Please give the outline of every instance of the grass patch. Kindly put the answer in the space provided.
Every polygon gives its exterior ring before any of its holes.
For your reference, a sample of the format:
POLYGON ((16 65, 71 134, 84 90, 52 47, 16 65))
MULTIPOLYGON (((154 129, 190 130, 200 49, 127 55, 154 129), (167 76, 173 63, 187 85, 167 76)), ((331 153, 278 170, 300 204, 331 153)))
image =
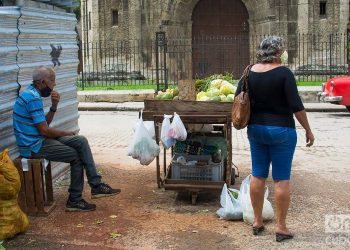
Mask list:
POLYGON ((83 91, 105 90, 136 90, 151 89, 155 90, 157 86, 155 85, 117 85, 115 86, 84 86, 84 89, 82 87, 78 87, 79 92, 80 91, 85 90, 83 91))
MULTIPOLYGON (((81 86, 77 86, 79 91, 85 90, 83 91, 89 91, 108 90, 145 90, 149 89, 156 90, 158 85, 154 84, 148 84, 134 85, 130 84, 131 85, 108 85, 102 86, 104 85, 92 86, 84 86, 84 90, 81 86)), ((299 86, 322 86, 323 81, 298 81, 297 84, 299 86)), ((169 88, 175 87, 174 86, 170 84, 169 88)), ((160 89, 161 89, 165 88, 161 84, 160 89)))
POLYGON ((298 81, 297 84, 297 86, 322 86, 322 83, 325 81, 298 81))

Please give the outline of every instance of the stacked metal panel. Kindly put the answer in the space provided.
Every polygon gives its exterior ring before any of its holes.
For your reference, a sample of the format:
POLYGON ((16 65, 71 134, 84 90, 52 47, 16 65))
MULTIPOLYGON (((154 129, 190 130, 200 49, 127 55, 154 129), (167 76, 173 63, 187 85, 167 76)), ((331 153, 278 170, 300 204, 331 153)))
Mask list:
MULTIPOLYGON (((6 75, 0 72, 0 89, 6 89, 6 97, 3 97, 3 92, 1 92, 0 102, 1 122, 1 134, 3 134, 3 128, 6 127, 7 134, 12 133, 5 146, 2 136, 0 142, 0 148, 9 146, 14 148, 15 143, 13 139, 12 124, 12 107, 15 101, 16 95, 16 90, 19 84, 22 91, 32 83, 32 74, 34 69, 41 65, 53 67, 56 73, 56 90, 60 93, 61 99, 54 119, 51 126, 64 130, 71 130, 78 131, 78 105, 76 84, 78 59, 78 48, 76 38, 77 35, 75 31, 76 19, 74 14, 43 9, 23 7, 22 8, 12 7, 13 11, 17 9, 17 15, 12 13, 13 22, 12 26, 6 23, 6 26, 2 24, 4 18, 0 15, 0 29, 4 34, 0 33, 0 43, 8 40, 10 27, 18 32, 13 34, 13 40, 7 42, 7 52, 5 61, 9 66, 6 68, 12 68, 16 70, 13 74, 8 74, 7 78, 3 79, 6 75), (6 114, 6 124, 3 124, 3 118, 6 114)), ((53 170, 54 177, 63 171, 62 166, 55 166, 53 170)), ((45 111, 48 111, 51 104, 50 98, 44 98, 45 111)), ((14 149, 13 157, 17 156, 14 149)), ((0 61, 0 67, 4 63, 0 61)))
POLYGON ((60 7, 75 7, 79 5, 79 1, 75 0, 32 0, 38 2, 42 2, 48 4, 60 7))
POLYGON ((10 148, 10 154, 14 155, 18 154, 12 124, 12 107, 16 99, 18 86, 17 81, 17 77, 19 69, 17 65, 16 59, 18 51, 17 44, 17 40, 19 33, 17 26, 17 23, 20 16, 20 11, 18 7, 1 7, 0 10, 0 152, 6 148, 10 148))

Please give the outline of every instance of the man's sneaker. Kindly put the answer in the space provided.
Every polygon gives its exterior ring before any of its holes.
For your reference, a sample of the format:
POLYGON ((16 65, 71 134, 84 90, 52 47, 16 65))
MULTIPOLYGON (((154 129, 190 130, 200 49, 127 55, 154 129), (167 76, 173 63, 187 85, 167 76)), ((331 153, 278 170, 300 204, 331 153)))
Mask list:
POLYGON ((94 204, 87 203, 84 199, 81 200, 76 202, 72 202, 69 200, 67 201, 66 206, 66 211, 71 212, 77 211, 84 212, 92 211, 96 209, 96 205, 94 204))
POLYGON ((122 191, 119 189, 114 189, 112 188, 108 185, 104 183, 102 183, 97 186, 91 189, 91 198, 99 198, 103 197, 116 195, 120 193, 122 191))

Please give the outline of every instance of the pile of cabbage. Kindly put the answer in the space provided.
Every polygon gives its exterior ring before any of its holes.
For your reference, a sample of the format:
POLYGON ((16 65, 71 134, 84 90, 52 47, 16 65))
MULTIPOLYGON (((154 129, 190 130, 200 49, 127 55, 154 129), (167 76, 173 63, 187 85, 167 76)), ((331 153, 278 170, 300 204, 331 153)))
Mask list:
POLYGON ((209 87, 207 91, 202 91, 197 94, 196 100, 199 101, 206 101, 225 102, 233 102, 234 98, 234 95, 236 91, 236 87, 234 85, 227 81, 222 79, 216 79, 212 81, 211 81, 209 85, 209 87))
POLYGON ((173 89, 172 88, 166 89, 166 91, 165 92, 161 91, 158 91, 157 95, 156 95, 155 99, 160 100, 178 100, 179 91, 177 87, 173 89))

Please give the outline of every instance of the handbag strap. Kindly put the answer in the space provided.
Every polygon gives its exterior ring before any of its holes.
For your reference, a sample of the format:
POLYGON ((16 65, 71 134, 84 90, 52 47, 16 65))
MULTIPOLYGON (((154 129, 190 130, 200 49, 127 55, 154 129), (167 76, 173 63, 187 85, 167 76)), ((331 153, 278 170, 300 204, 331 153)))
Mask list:
POLYGON ((249 73, 251 69, 254 64, 251 64, 247 66, 244 71, 242 76, 243 80, 243 83, 241 89, 242 93, 244 90, 248 93, 249 89, 248 84, 249 73))

